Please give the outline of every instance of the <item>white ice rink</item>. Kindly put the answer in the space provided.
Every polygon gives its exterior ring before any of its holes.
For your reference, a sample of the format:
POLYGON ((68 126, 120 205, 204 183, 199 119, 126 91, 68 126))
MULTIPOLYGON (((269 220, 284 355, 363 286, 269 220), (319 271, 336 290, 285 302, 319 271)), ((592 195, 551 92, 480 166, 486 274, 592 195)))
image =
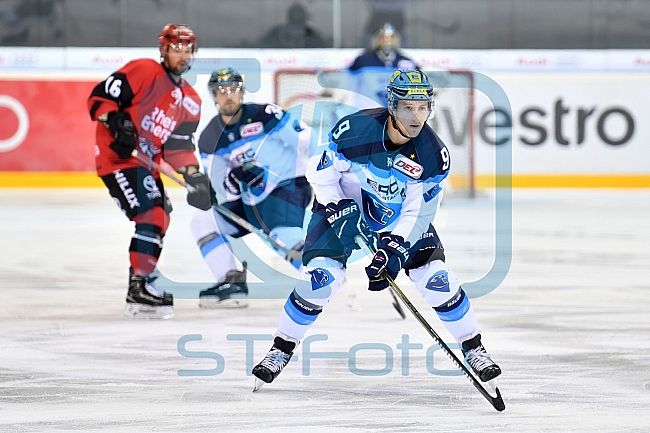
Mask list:
MULTIPOLYGON (((245 364, 260 361, 271 341, 258 341, 248 353, 244 339, 273 334, 284 299, 254 299, 246 310, 199 310, 196 299, 176 299, 174 319, 158 322, 127 321, 122 315, 128 272, 127 249, 132 229, 104 189, 0 190, 0 432, 82 431, 87 432, 507 432, 650 432, 650 191, 582 190, 514 190, 512 265, 503 283, 488 295, 473 299, 485 346, 504 371, 499 384, 507 410, 497 413, 462 376, 450 375, 455 369, 412 316, 402 321, 393 309, 388 292, 370 293, 365 288, 362 260, 350 265, 346 285, 313 326, 311 352, 337 352, 345 358, 313 359, 305 364, 305 343, 297 348, 298 361, 290 363, 276 381, 255 393, 245 364), (398 345, 404 337, 423 348, 410 350, 407 373, 398 345), (378 376, 363 375, 364 371, 386 373, 378 376)), ((449 201, 441 210, 438 226, 450 263, 462 281, 478 280, 490 268, 494 255, 494 203, 486 199, 449 201)), ((160 266, 168 277, 179 282, 213 281, 187 228, 192 209, 185 204, 182 189, 171 191, 175 207, 160 266)), ((446 341, 451 339, 431 309, 426 307, 406 278, 397 279, 409 297, 446 341)), ((292 270, 256 242, 249 243, 272 264, 292 276, 292 270)))

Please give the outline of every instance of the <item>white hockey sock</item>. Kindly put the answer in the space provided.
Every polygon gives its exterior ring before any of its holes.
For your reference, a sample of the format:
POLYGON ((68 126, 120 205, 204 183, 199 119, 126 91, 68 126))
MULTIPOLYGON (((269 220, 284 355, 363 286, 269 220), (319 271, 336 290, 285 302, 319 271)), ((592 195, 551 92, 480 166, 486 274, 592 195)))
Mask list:
POLYGON ((235 260, 228 241, 225 236, 217 236, 200 245, 200 249, 206 263, 218 282, 224 281, 226 273, 231 270, 236 268, 235 260))

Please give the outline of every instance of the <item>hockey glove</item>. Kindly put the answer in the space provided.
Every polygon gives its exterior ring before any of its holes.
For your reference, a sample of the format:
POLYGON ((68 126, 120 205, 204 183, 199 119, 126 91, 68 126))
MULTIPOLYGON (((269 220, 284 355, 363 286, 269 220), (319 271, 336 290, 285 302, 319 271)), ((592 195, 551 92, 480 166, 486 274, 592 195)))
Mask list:
POLYGON ((264 184, 264 178, 265 170, 263 166, 254 161, 248 161, 241 166, 234 168, 229 172, 226 186, 231 190, 231 192, 235 190, 235 186, 238 191, 240 183, 246 184, 250 189, 263 188, 264 184), (228 182, 233 187, 229 187, 228 182))
POLYGON ((136 133, 134 125, 129 114, 124 112, 110 112, 107 117, 106 125, 113 135, 115 140, 108 146, 121 158, 124 159, 130 158, 132 152, 136 147, 136 133))
POLYGON ((358 204, 352 199, 344 199, 335 204, 330 202, 326 207, 325 212, 327 221, 333 229, 343 247, 343 251, 345 255, 349 255, 353 251, 361 248, 356 242, 355 237, 361 235, 368 239, 372 239, 374 234, 368 225, 363 219, 358 204))
POLYGON ((401 236, 389 234, 381 235, 379 247, 370 265, 365 268, 366 273, 369 279, 369 285, 368 289, 371 291, 378 291, 386 289, 389 284, 386 275, 390 276, 391 279, 395 279, 408 260, 409 256, 408 250, 410 247, 410 242, 404 240, 401 236))
POLYGON ((187 194, 187 201, 189 205, 202 210, 208 210, 212 207, 211 198, 211 185, 208 176, 200 172, 196 172, 191 175, 183 174, 186 183, 194 187, 194 191, 187 194))

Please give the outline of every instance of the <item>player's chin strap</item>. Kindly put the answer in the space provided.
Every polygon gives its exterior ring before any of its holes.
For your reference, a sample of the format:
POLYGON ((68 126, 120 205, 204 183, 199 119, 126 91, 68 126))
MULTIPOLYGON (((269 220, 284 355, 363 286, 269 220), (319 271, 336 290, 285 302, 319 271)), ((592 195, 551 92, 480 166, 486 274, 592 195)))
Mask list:
MULTIPOLYGON (((264 231, 254 226, 244 219, 233 213, 227 209, 215 203, 212 206, 212 208, 250 233, 255 233, 266 242, 270 244, 278 250, 286 254, 287 259, 301 261, 302 257, 301 251, 289 248, 279 240, 272 237, 264 231)), ((180 178, 173 172, 162 166, 144 154, 134 149, 131 155, 141 163, 165 175, 191 193, 196 191, 195 187, 190 185, 180 178)))
POLYGON ((391 119, 392 126, 405 138, 410 140, 411 138, 410 136, 405 134, 398 125, 396 121, 395 117, 389 110, 389 116, 391 119))
MULTIPOLYGON (((436 342, 450 358, 454 363, 468 378, 474 386, 492 405, 497 411, 501 411, 505 410, 505 404, 498 388, 495 388, 496 396, 492 396, 470 372, 464 364, 453 352, 426 320, 423 317, 402 291, 391 277, 385 271, 384 275, 389 284, 389 288, 393 294, 397 296, 436 342)), ((362 235, 358 235, 354 238, 360 246, 365 245, 374 255, 377 251, 372 244, 362 235)))

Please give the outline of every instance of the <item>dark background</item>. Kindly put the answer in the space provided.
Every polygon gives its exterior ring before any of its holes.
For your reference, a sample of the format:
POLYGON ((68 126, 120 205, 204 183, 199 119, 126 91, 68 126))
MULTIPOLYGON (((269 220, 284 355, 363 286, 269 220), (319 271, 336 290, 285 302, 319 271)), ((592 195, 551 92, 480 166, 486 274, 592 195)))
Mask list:
POLYGON ((163 25, 168 22, 187 23, 197 34, 199 46, 233 48, 334 46, 333 11, 340 4, 340 48, 355 48, 366 46, 370 30, 388 19, 401 29, 404 47, 419 48, 490 49, 579 49, 650 48, 650 1, 640 0, 275 0, 0 0, 0 46, 112 46, 145 47, 152 46, 163 25), (309 43, 302 37, 304 25, 293 23, 279 32, 277 26, 286 26, 291 6, 294 20, 299 24, 304 16, 312 36, 309 43), (280 37, 268 38, 275 26, 280 37))

